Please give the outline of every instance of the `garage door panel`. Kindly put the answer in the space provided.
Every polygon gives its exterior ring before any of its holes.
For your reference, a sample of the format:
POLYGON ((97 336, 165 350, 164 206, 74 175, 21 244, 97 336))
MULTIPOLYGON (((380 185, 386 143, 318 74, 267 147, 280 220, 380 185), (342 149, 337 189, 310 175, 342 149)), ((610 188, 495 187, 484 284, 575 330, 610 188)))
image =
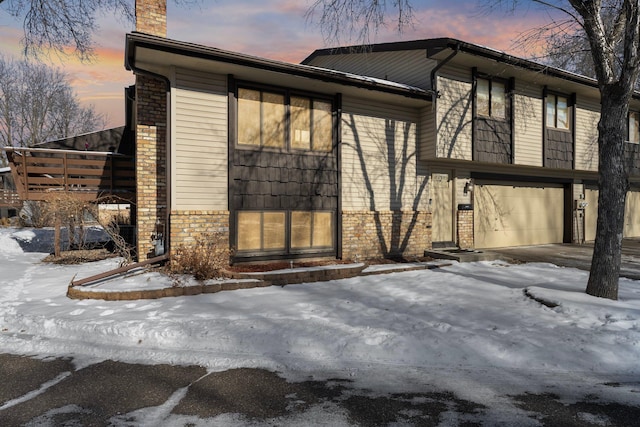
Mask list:
POLYGON ((474 196, 475 219, 474 224, 475 236, 475 247, 484 248, 538 244, 562 242, 563 238, 564 224, 563 216, 564 208, 564 189, 560 186, 547 186, 532 184, 517 184, 507 185, 484 183, 478 183, 474 196))
MULTIPOLYGON (((634 190, 627 193, 623 234, 624 237, 640 237, 640 190, 634 190)), ((585 240, 590 241, 594 240, 596 235, 597 214, 598 204, 598 189, 589 188, 585 190, 585 200, 588 204, 585 210, 585 240)))
POLYGON ((624 237, 640 237, 640 191, 629 191, 627 195, 625 211, 624 237))

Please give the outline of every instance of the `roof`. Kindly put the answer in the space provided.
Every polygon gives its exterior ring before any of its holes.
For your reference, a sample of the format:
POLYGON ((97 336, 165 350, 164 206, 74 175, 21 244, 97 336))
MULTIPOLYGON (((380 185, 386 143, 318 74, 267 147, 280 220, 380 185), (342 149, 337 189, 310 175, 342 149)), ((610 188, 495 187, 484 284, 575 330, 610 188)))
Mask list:
POLYGON ((350 46, 320 49, 316 50, 303 60, 301 64, 308 64, 318 57, 339 54, 368 53, 414 50, 425 50, 427 58, 441 59, 438 54, 444 51, 454 51, 466 53, 503 63, 520 68, 567 80, 572 82, 597 88, 599 83, 595 79, 543 64, 514 56, 492 48, 451 38, 434 38, 409 41, 375 44, 368 46, 350 46))
POLYGON ((145 48, 179 55, 231 64, 312 79, 326 82, 378 91, 413 98, 431 100, 433 96, 433 91, 385 80, 345 72, 302 64, 296 64, 259 57, 202 45, 134 32, 126 35, 125 60, 126 69, 135 71, 136 65, 136 49, 145 48))

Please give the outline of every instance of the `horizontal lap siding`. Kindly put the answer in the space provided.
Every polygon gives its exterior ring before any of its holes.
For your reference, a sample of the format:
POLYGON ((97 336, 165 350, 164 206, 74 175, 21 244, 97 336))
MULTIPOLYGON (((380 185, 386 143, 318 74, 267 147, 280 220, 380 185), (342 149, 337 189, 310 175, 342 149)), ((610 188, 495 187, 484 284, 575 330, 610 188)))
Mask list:
POLYGON ((528 84, 526 82, 516 81, 516 89, 514 97, 514 129, 515 135, 514 148, 514 163, 519 165, 542 166, 543 128, 543 118, 542 87, 528 84))
POLYGON ((420 109, 420 119, 418 131, 419 159, 424 160, 432 159, 435 157, 436 149, 436 132, 435 128, 436 118, 435 109, 431 106, 420 109))
POLYGON ((575 166, 576 170, 582 170, 597 171, 598 163, 598 150, 597 145, 598 131, 597 127, 600 117, 600 105, 598 100, 578 97, 576 111, 576 123, 575 166))
POLYGON ((438 91, 441 97, 437 101, 437 136, 436 157, 464 160, 472 160, 472 87, 469 70, 447 70, 446 76, 438 76, 438 91))
POLYGON ((175 209, 186 210, 228 210, 227 197, 228 145, 227 126, 227 76, 183 70, 176 70, 176 86, 173 90, 173 99, 174 121, 173 132, 174 160, 173 164, 175 169, 172 174, 175 180, 173 190, 175 209))
POLYGON ((314 58, 310 65, 378 78, 426 89, 430 89, 430 70, 436 65, 436 61, 426 58, 425 50, 414 50, 410 51, 386 52, 375 52, 327 55, 314 58))
POLYGON ((372 105, 370 101, 351 98, 343 98, 341 159, 342 197, 343 210, 373 210, 378 211, 401 210, 411 210, 424 204, 427 199, 424 173, 419 178, 416 172, 416 138, 418 115, 417 110, 389 105, 372 105), (389 143, 395 150, 394 157, 389 161, 389 143))

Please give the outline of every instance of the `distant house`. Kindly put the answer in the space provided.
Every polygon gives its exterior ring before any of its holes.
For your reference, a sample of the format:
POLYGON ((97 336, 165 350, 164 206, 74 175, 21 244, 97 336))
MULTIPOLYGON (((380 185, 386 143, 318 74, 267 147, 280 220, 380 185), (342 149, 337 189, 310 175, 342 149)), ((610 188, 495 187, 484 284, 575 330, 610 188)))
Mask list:
MULTIPOLYGON (((599 91, 594 80, 459 40, 444 38, 374 45, 364 50, 352 47, 317 50, 300 64, 291 64, 166 38, 166 5, 164 0, 137 0, 137 31, 126 36, 126 65, 136 76, 135 110, 138 256, 155 253, 152 240, 159 228, 166 231, 167 247, 191 243, 202 233, 221 231, 228 239, 236 261, 320 256, 350 259, 419 255, 433 246, 481 248, 594 240, 597 211, 597 124, 599 117, 599 91)), ((633 97, 629 119, 628 160, 633 171, 624 228, 626 236, 640 236, 640 160, 638 156, 640 97, 633 97)))
POLYGON ((0 170, 0 219, 5 218, 9 218, 17 216, 18 210, 21 206, 21 202, 15 189, 15 185, 11 175, 11 171, 9 167, 2 167, 0 170))

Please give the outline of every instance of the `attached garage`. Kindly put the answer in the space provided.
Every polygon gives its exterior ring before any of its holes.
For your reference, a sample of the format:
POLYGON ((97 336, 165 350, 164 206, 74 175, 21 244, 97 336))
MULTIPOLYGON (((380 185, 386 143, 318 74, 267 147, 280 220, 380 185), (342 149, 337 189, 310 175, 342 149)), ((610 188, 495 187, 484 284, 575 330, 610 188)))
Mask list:
MULTIPOLYGON (((625 209, 625 216, 623 234, 624 237, 640 237, 640 189, 634 188, 627 193, 627 197, 625 209)), ((595 240, 596 232, 598 201, 598 191, 595 186, 585 187, 585 199, 588 203, 585 213, 585 240, 590 241, 595 240)))
POLYGON ((640 190, 636 189, 633 189, 627 193, 627 196, 625 210, 625 220, 623 236, 626 237, 640 237, 640 190))
POLYGON ((534 183, 512 183, 481 181, 476 180, 474 191, 474 239, 476 248, 488 248, 556 243, 562 243, 564 234, 564 187, 560 184, 534 183))

